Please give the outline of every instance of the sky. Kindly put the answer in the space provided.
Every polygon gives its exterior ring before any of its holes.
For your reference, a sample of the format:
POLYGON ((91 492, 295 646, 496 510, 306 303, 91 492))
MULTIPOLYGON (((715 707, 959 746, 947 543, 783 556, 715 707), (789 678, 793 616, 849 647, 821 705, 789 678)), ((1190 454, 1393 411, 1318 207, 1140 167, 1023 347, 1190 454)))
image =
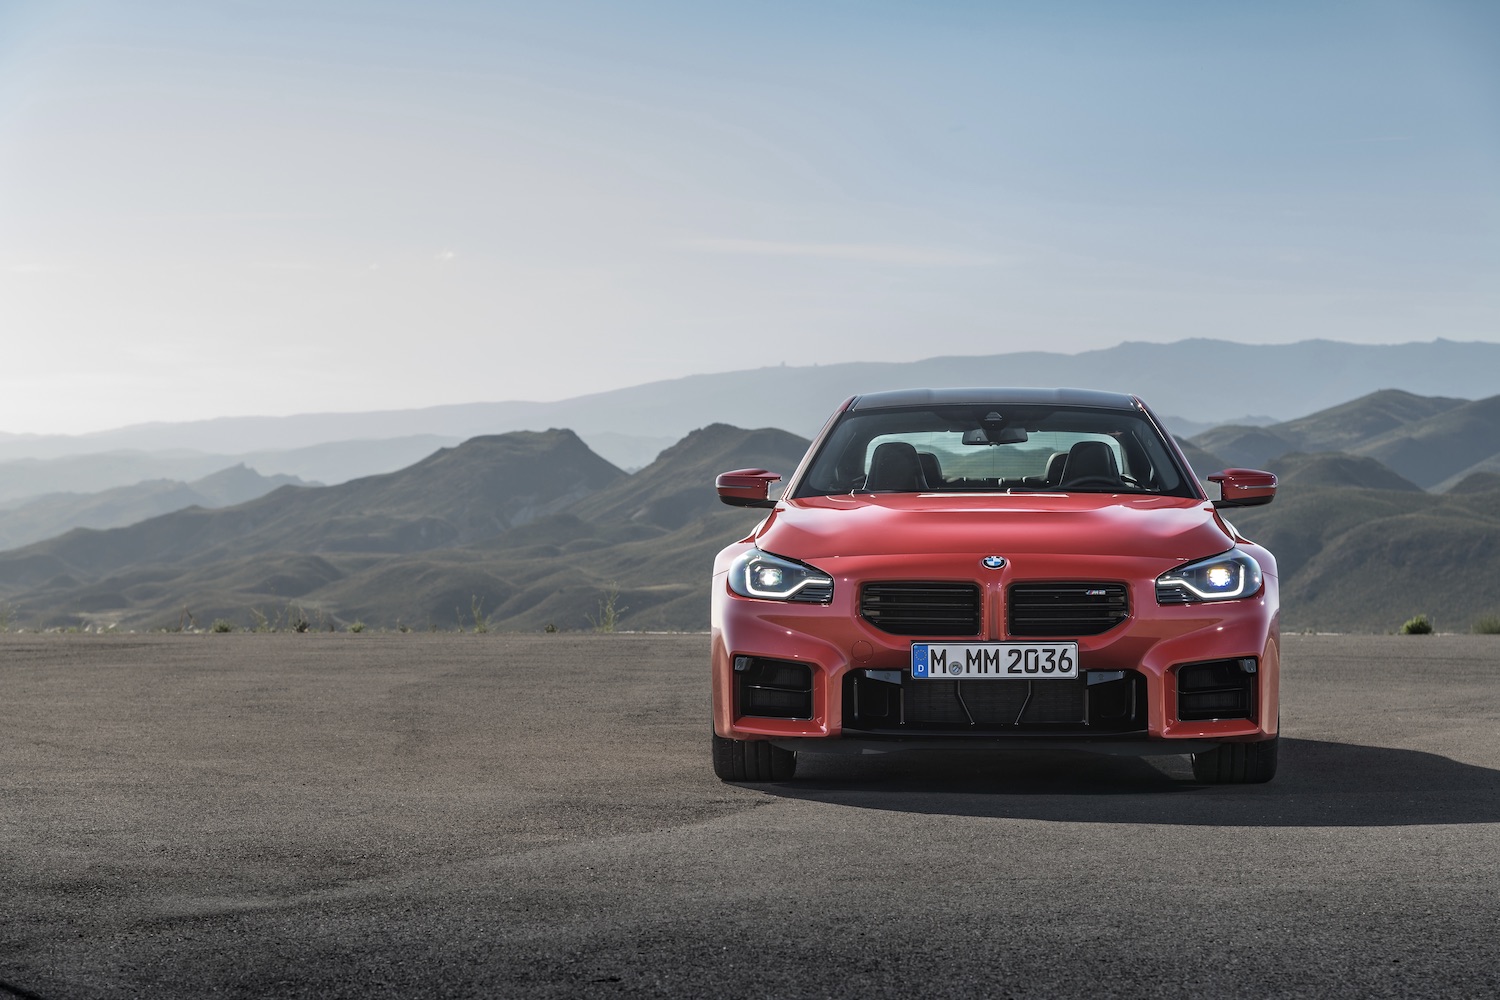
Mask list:
POLYGON ((78 433, 143 422, 561 398, 691 374, 773 366, 1041 350, 1076 354, 1124 342, 1210 337, 1242 342, 1500 340, 1500 5, 1485 0, 964 2, 879 0, 548 2, 329 0, 0 0, 0 433, 78 433))

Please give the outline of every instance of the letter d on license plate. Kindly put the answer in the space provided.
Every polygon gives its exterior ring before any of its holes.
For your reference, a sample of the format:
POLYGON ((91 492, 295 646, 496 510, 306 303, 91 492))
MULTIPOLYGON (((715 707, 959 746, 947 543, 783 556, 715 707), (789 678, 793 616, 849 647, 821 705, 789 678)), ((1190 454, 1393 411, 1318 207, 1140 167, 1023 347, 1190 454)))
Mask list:
POLYGON ((998 680, 1072 679, 1078 677, 1078 648, 1076 643, 1028 644, 954 644, 914 643, 911 649, 911 674, 914 679, 975 679, 998 680))

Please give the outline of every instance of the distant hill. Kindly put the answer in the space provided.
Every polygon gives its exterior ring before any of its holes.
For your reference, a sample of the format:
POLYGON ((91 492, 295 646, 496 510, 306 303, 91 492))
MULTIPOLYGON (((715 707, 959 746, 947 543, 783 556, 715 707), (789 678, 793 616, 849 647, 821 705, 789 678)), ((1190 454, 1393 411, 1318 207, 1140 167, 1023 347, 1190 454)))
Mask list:
MULTIPOLYGON (((226 455, 358 439, 384 439, 426 434, 462 439, 514 430, 569 426, 605 454, 645 452, 642 442, 679 439, 693 429, 718 422, 747 427, 775 426, 809 438, 840 401, 853 393, 916 386, 1072 386, 1138 393, 1174 427, 1227 424, 1254 412, 1284 421, 1391 387, 1418 395, 1484 398, 1499 390, 1500 344, 1439 341, 1393 345, 1359 345, 1318 340, 1278 345, 1248 345, 1196 338, 1171 344, 1128 343, 1073 355, 1039 351, 978 356, 943 356, 902 363, 853 362, 812 366, 786 366, 692 376, 549 402, 483 402, 394 411, 308 414, 285 417, 238 417, 173 424, 148 424, 71 437, 14 436, 0 439, 0 457, 44 457, 125 449, 192 449, 226 455), (1218 392, 1228 372, 1242 393, 1218 392), (766 411, 766 399, 775 398, 775 412, 766 411)), ((263 471, 282 471, 332 481, 326 474, 247 463, 263 471)), ((1288 450, 1348 450, 1336 445, 1300 441, 1288 450)), ((1205 444, 1206 448, 1235 461, 1229 452, 1205 444)), ((930 342, 940 348, 942 335, 936 330, 930 342)))
POLYGON ((1470 400, 1445 396, 1427 397, 1396 389, 1387 389, 1278 425, 1277 430, 1300 441, 1311 450, 1322 452, 1352 452, 1364 445, 1385 435, 1420 424, 1434 417, 1467 406, 1470 400))
POLYGON ((163 451, 123 450, 74 454, 45 458, 29 457, 0 461, 0 509, 17 500, 28 500, 54 493, 90 493, 157 480, 194 481, 226 469, 242 466, 268 476, 280 475, 330 484, 401 469, 441 448, 459 443, 457 438, 428 435, 421 435, 382 440, 355 440, 301 447, 236 454, 175 450, 163 451))
POLYGON ((1376 459, 1425 487, 1433 487, 1450 477, 1465 475, 1482 464, 1500 460, 1500 395, 1443 410, 1415 424, 1396 427, 1354 449, 1356 453, 1376 459))
POLYGON ((1374 459, 1337 453, 1306 454, 1295 452, 1276 459, 1266 464, 1267 470, 1276 473, 1283 493, 1288 490, 1298 491, 1324 487, 1341 488, 1362 488, 1411 492, 1422 492, 1421 487, 1400 476, 1374 459))
POLYGON ((162 514, 194 506, 209 508, 229 506, 259 497, 285 485, 309 485, 294 476, 263 476, 239 464, 190 483, 167 480, 153 480, 94 493, 64 493, 50 494, 0 507, 0 551, 53 537, 79 527, 100 529, 128 525, 162 514))
POLYGON ((630 522, 674 530, 722 507, 713 486, 717 475, 732 468, 761 467, 780 472, 785 477, 790 475, 808 447, 808 440, 775 428, 747 431, 724 424, 716 424, 694 431, 677 444, 663 451, 652 464, 633 475, 621 488, 583 500, 572 511, 589 523, 630 522))
POLYGON ((1469 400, 1444 397, 1425 397, 1401 390, 1385 389, 1297 419, 1272 424, 1252 426, 1232 424, 1216 427, 1193 437, 1194 443, 1244 467, 1260 467, 1276 457, 1293 452, 1350 452, 1390 431, 1416 424, 1430 417, 1464 405, 1469 400))
POLYGON ((28 502, 44 496, 66 493, 85 494, 144 483, 168 481, 182 483, 196 480, 238 463, 221 456, 192 453, 160 453, 123 450, 51 459, 22 458, 0 463, 0 503, 8 507, 19 501, 28 502))
POLYGON ((410 434, 397 437, 355 439, 259 450, 225 456, 235 464, 242 464, 266 474, 287 474, 332 485, 358 478, 398 471, 430 455, 439 449, 458 445, 464 438, 449 435, 410 434))
POLYGON ((1474 401, 1444 397, 1422 397, 1394 390, 1384 390, 1299 419, 1264 427, 1223 426, 1194 437, 1191 443, 1241 467, 1265 467, 1275 459, 1296 452, 1340 452, 1373 459, 1424 489, 1431 489, 1492 465, 1500 469, 1500 395, 1474 401))
POLYGON ((1500 492, 1500 472, 1481 471, 1472 473, 1464 477, 1450 488, 1447 492, 1455 494, 1489 493, 1500 492))

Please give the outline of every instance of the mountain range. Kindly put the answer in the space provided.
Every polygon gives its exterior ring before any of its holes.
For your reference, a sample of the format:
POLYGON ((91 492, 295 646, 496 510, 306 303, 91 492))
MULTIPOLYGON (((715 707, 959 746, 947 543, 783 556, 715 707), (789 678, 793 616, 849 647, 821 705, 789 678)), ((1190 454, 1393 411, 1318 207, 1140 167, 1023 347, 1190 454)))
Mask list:
MULTIPOLYGON (((0 553, 0 605, 13 625, 157 628, 225 621, 241 627, 297 621, 330 627, 581 629, 611 618, 630 630, 706 628, 708 574, 714 552, 752 527, 759 513, 720 506, 712 488, 715 474, 736 467, 763 467, 790 474, 808 441, 783 429, 745 430, 717 422, 693 431, 630 474, 597 455, 573 430, 518 431, 472 438, 397 471, 323 487, 289 485, 224 509, 189 508, 109 530, 83 529, 0 553)), ((1214 428, 1183 443, 1199 475, 1232 464, 1268 465, 1283 481, 1274 505, 1229 513, 1244 533, 1268 545, 1281 560, 1284 629, 1390 631, 1416 612, 1430 614, 1441 628, 1464 630, 1481 617, 1500 614, 1500 473, 1491 470, 1500 451, 1500 410, 1495 397, 1475 401, 1383 391, 1298 419, 1258 428, 1214 428)))
MULTIPOLYGON (((1477 399, 1495 394, 1500 343, 1438 341, 1392 345, 1362 345, 1316 340, 1277 345, 1249 345, 1199 338, 1170 344, 1132 343, 1075 354, 1035 351, 977 356, 941 356, 903 363, 853 362, 829 365, 767 367, 666 380, 551 402, 514 401, 462 403, 407 410, 222 418, 194 422, 145 424, 81 435, 0 435, 0 462, 110 453, 200 453, 223 456, 267 474, 290 474, 326 483, 392 470, 416 460, 421 437, 433 438, 421 453, 476 436, 553 427, 570 427, 600 455, 623 469, 640 468, 693 429, 720 422, 743 427, 777 427, 810 438, 839 401, 855 393, 914 386, 1071 386, 1138 393, 1180 434, 1189 435, 1227 423, 1252 425, 1291 420, 1382 389, 1401 389, 1417 395, 1477 399), (395 466, 381 461, 397 451, 406 459, 395 466), (319 456, 306 449, 336 444, 319 456)), ((16 471, 0 464, 0 491, 16 471)), ((928 341, 941 351, 940 335, 928 341)), ((117 480, 88 488, 126 484, 117 480)), ((157 471, 141 478, 176 474, 157 471)))

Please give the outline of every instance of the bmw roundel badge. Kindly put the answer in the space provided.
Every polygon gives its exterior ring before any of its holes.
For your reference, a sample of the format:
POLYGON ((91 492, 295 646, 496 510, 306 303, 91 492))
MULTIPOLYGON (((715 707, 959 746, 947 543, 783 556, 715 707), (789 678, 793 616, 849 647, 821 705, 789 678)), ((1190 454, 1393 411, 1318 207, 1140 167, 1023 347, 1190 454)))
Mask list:
POLYGON ((992 570, 997 570, 1005 567, 1007 562, 1005 558, 995 555, 991 555, 982 558, 982 565, 986 568, 992 570))

